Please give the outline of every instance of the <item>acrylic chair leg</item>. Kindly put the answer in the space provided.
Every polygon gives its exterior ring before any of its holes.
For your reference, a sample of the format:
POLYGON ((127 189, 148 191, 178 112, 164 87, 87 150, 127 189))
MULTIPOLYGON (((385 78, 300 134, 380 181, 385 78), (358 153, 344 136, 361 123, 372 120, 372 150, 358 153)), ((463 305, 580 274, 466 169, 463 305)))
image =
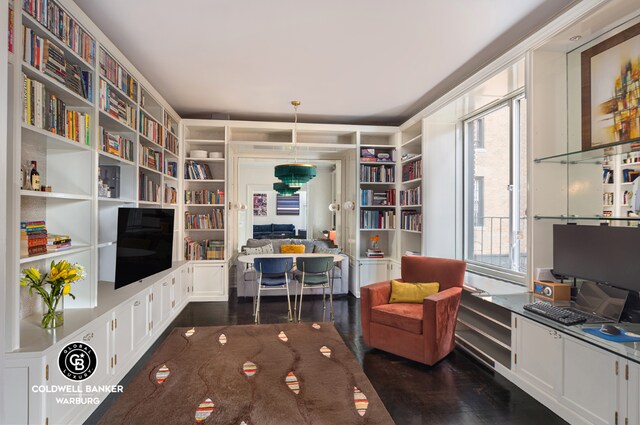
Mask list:
POLYGON ((334 322, 334 314, 333 297, 333 293, 334 275, 333 270, 331 274, 331 278, 329 281, 329 285, 330 293, 329 298, 330 296, 330 321, 334 322))
POLYGON ((298 306, 299 309, 298 314, 298 322, 302 321, 301 320, 302 302, 303 298, 304 282, 304 275, 301 283, 300 294, 300 300, 298 306))
POLYGON ((257 299, 255 317, 254 322, 255 324, 259 324, 260 320, 259 316, 260 314, 260 302, 261 288, 261 284, 259 281, 258 284, 257 299))
POLYGON ((297 280, 293 279, 294 285, 294 301, 293 318, 297 320, 298 297, 298 284, 297 280))
POLYGON ((288 307, 288 321, 291 322, 292 322, 292 314, 290 298, 289 287, 289 282, 287 278, 286 281, 286 288, 288 307))
POLYGON ((326 317, 326 286, 324 285, 322 285, 323 297, 323 307, 322 320, 325 321, 326 317))

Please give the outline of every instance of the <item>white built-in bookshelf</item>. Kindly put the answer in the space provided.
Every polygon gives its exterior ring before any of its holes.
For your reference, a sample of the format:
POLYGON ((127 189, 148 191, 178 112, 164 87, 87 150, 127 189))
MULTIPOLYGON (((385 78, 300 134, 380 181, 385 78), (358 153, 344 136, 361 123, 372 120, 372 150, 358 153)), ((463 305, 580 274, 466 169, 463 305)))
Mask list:
MULTIPOLYGON (((35 0, 17 4, 11 11, 14 24, 9 65, 9 102, 10 177, 9 202, 14 206, 9 217, 9 281, 18 282, 21 269, 31 266, 45 268, 51 260, 64 259, 83 264, 87 270, 87 279, 73 288, 76 299, 65 299, 65 309, 93 308, 100 304, 98 286, 100 281, 114 281, 115 268, 117 210, 124 206, 176 208, 176 216, 174 260, 181 258, 180 176, 182 172, 180 153, 179 117, 155 92, 142 85, 147 83, 126 61, 120 52, 92 25, 97 37, 68 12, 65 1, 49 1, 49 11, 60 11, 65 17, 73 37, 56 27, 49 26, 47 18, 35 0), (72 247, 60 251, 28 254, 20 250, 20 222, 45 220, 47 233, 71 236, 72 247), (31 161, 36 161, 42 187, 48 190, 34 191, 22 183, 22 172, 31 161)), ((39 314, 39 301, 17 285, 10 285, 6 304, 11 322, 8 328, 9 346, 19 348, 21 344, 20 324, 33 314, 39 314)))
POLYGON ((399 152, 400 176, 398 200, 400 211, 399 215, 400 239, 400 255, 421 255, 422 251, 423 193, 422 177, 423 179, 422 122, 419 121, 401 132, 399 152))

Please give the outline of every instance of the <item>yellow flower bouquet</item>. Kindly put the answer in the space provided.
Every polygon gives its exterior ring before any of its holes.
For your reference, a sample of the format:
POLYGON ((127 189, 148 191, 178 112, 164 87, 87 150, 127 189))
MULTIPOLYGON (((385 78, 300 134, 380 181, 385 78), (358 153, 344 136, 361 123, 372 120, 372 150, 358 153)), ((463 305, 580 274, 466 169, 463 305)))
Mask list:
POLYGON ((72 264, 65 260, 62 260, 57 263, 51 261, 50 271, 43 275, 38 268, 32 267, 23 270, 20 282, 21 286, 29 287, 29 293, 32 297, 34 290, 41 296, 44 303, 44 310, 41 325, 44 328, 51 328, 63 325, 64 319, 61 301, 63 297, 68 295, 74 299, 76 298, 71 292, 71 284, 84 279, 86 275, 84 267, 76 263, 72 264))

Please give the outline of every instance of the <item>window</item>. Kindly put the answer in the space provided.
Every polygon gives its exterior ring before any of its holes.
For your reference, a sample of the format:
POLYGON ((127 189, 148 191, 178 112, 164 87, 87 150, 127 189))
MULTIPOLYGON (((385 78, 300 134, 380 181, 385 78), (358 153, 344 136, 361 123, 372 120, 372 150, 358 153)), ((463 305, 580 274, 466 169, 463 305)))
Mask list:
POLYGON ((526 113, 526 98, 521 94, 507 99, 490 109, 469 118, 464 122, 465 168, 465 230, 464 235, 465 259, 469 264, 469 269, 522 281, 527 267, 526 236, 526 113))

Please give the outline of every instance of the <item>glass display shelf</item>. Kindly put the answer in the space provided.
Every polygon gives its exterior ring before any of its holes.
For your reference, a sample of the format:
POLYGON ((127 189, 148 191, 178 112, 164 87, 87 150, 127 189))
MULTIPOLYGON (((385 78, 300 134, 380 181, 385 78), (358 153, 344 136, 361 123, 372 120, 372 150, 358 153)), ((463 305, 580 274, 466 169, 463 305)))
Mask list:
POLYGON ((536 215, 533 219, 540 220, 552 220, 575 221, 595 221, 593 220, 602 221, 640 221, 640 216, 630 217, 609 217, 600 215, 590 216, 561 215, 553 216, 548 216, 536 215))
POLYGON ((640 138, 636 138, 628 141, 619 142, 602 146, 597 146, 590 149, 571 152, 533 159, 535 163, 556 163, 565 164, 592 163, 604 163, 603 159, 607 157, 622 156, 627 154, 636 153, 640 154, 640 138))

